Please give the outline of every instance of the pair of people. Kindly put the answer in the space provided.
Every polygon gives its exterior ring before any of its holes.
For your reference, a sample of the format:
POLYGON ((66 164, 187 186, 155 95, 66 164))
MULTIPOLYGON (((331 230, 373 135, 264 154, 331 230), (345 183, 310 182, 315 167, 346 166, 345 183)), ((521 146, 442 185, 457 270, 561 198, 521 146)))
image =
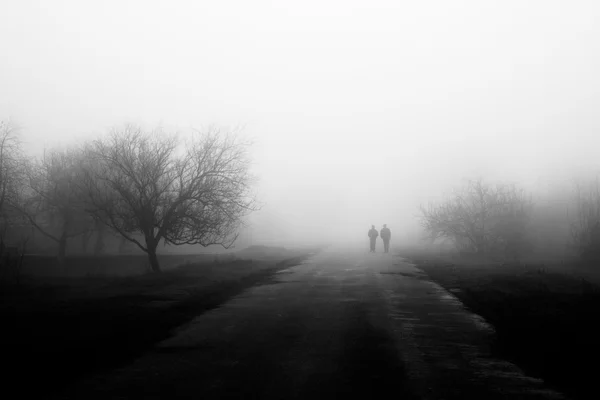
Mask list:
MULTIPOLYGON (((381 231, 381 237, 384 243, 384 252, 387 253, 389 252, 389 242, 391 238, 391 232, 385 223, 381 231)), ((372 227, 368 232, 368 236, 370 239, 370 252, 375 252, 375 248, 376 240, 380 233, 376 230, 373 224, 372 227)))

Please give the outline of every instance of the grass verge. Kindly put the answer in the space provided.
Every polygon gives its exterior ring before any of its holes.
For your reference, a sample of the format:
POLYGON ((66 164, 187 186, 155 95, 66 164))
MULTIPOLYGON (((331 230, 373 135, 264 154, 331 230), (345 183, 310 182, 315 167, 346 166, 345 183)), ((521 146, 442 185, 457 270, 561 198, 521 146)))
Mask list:
POLYGON ((496 330, 496 341, 493 346, 494 355, 512 361, 523 369, 528 375, 541 378, 549 385, 576 399, 587 399, 596 389, 596 368, 591 368, 600 357, 600 349, 597 343, 600 332, 600 289, 581 277, 556 271, 550 272, 541 266, 478 265, 425 257, 410 257, 412 261, 434 281, 459 298, 467 308, 486 319, 496 330))
POLYGON ((21 397, 39 396, 48 397, 74 382, 91 374, 112 369, 128 363, 171 335, 172 330, 206 311, 217 307, 250 287, 265 282, 277 271, 300 263, 308 254, 297 254, 284 260, 238 260, 225 263, 189 264, 161 274, 121 278, 93 278, 32 280, 18 288, 4 288, 0 301, 0 318, 3 328, 0 332, 4 365, 10 366, 9 374, 4 373, 4 390, 8 393, 20 393, 21 397))

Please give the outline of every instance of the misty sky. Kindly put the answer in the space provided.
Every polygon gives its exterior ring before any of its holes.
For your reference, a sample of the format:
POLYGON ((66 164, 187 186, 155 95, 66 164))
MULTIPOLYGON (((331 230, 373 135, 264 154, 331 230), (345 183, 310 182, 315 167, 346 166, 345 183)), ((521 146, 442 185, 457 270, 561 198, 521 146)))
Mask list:
POLYGON ((254 170, 261 180, 257 190, 265 206, 253 219, 257 237, 290 241, 342 232, 343 238, 365 238, 369 225, 388 223, 395 233, 413 225, 417 205, 442 194, 465 178, 478 176, 522 182, 530 186, 550 176, 597 170, 600 165, 600 23, 600 4, 596 1, 225 1, 52 1, 4 0, 0 4, 0 119, 10 118, 20 125, 30 152, 95 136, 113 126, 128 122, 184 130, 212 125, 244 127, 244 134, 255 139, 254 170))

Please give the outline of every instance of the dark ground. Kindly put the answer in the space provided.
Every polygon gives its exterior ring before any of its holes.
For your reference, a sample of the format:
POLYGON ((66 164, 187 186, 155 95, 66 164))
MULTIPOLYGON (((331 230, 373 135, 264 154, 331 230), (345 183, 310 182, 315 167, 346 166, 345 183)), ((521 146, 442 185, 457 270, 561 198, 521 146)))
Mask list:
POLYGON ((218 307, 208 311, 197 310, 197 317, 173 331, 171 336, 120 368, 92 375, 76 382, 58 397, 64 399, 164 399, 177 398, 302 399, 363 398, 440 399, 563 399, 561 395, 546 389, 541 381, 526 377, 513 364, 491 357, 489 348, 492 337, 490 330, 443 290, 412 266, 388 254, 371 254, 330 249, 310 258, 301 265, 280 271, 264 284, 252 287, 218 307))
POLYGON ((597 371, 596 365, 600 357, 600 347, 597 342, 600 335, 600 289, 589 281, 593 280, 592 271, 577 270, 571 266, 552 266, 540 264, 504 265, 464 262, 458 259, 412 254, 412 260, 432 279, 461 300, 469 309, 485 318, 496 329, 496 340, 492 349, 495 356, 510 359, 532 376, 544 379, 547 383, 575 399, 595 398, 597 371))
MULTIPOLYGON (((129 277, 143 275, 151 272, 147 256, 143 254, 131 255, 106 255, 92 256, 72 255, 67 257, 64 268, 59 267, 56 256, 52 255, 26 255, 22 270, 23 275, 41 278, 90 277, 129 277)), ((218 259, 225 261, 233 259, 233 255, 195 254, 159 254, 158 258, 162 271, 167 271, 181 265, 190 264, 209 264, 218 259)), ((242 257, 249 260, 255 257, 242 257)))
MULTIPOLYGON (((29 272, 38 270, 37 278, 24 276, 20 286, 2 286, 0 293, 0 342, 2 346, 2 363, 10 368, 3 370, 3 393, 19 393, 21 397, 47 398, 83 377, 125 365, 153 348, 155 344, 171 336, 173 329, 189 321, 194 317, 218 306, 252 286, 265 282, 277 271, 299 263, 307 255, 297 251, 273 256, 257 253, 262 259, 215 262, 209 261, 191 263, 200 257, 187 257, 187 261, 178 256, 170 260, 165 256, 168 271, 158 276, 151 274, 126 277, 99 277, 59 278, 52 264, 47 264, 43 274, 39 273, 44 257, 30 259, 29 272), (179 261, 188 263, 174 270, 172 264, 179 261)), ((109 273, 101 268, 109 258, 100 259, 70 258, 69 266, 74 269, 78 260, 80 269, 70 276, 84 275, 86 271, 109 273)), ((112 267, 128 266, 127 272, 138 274, 146 259, 142 256, 116 256, 112 261, 112 267)))

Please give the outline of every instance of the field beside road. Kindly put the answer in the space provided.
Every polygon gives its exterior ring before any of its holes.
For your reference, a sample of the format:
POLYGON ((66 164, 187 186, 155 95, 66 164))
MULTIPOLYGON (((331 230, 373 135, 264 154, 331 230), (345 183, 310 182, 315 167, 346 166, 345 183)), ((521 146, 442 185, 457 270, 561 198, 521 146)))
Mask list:
POLYGON ((456 258, 429 255, 424 253, 406 251, 403 255, 421 269, 435 282, 456 296, 470 310, 486 319, 496 329, 496 341, 493 348, 497 356, 513 361, 529 375, 542 378, 550 385, 577 399, 585 399, 596 390, 596 370, 595 366, 600 356, 598 341, 600 334, 600 290, 589 271, 577 271, 573 266, 549 266, 540 264, 520 265, 505 265, 463 260, 456 258))
MULTIPOLYGON (((172 265, 162 274, 136 274, 129 276, 107 276, 96 266, 94 275, 61 277, 51 274, 32 276, 24 276, 20 285, 3 286, 0 295, 0 320, 3 328, 0 332, 0 339, 3 346, 2 357, 4 365, 10 366, 9 373, 3 375, 4 387, 8 394, 14 389, 24 397, 52 393, 79 379, 96 372, 112 369, 125 364, 149 350, 158 342, 169 337, 172 330, 206 311, 219 306, 248 288, 268 280, 276 272, 299 263, 314 250, 307 249, 294 251, 256 247, 233 257, 207 257, 195 262, 191 256, 178 267, 172 265)), ((133 264, 132 272, 145 262, 145 257, 128 256, 133 264)), ((99 260, 79 258, 82 268, 99 260)), ((123 257, 115 256, 114 264, 126 264, 123 257)))

